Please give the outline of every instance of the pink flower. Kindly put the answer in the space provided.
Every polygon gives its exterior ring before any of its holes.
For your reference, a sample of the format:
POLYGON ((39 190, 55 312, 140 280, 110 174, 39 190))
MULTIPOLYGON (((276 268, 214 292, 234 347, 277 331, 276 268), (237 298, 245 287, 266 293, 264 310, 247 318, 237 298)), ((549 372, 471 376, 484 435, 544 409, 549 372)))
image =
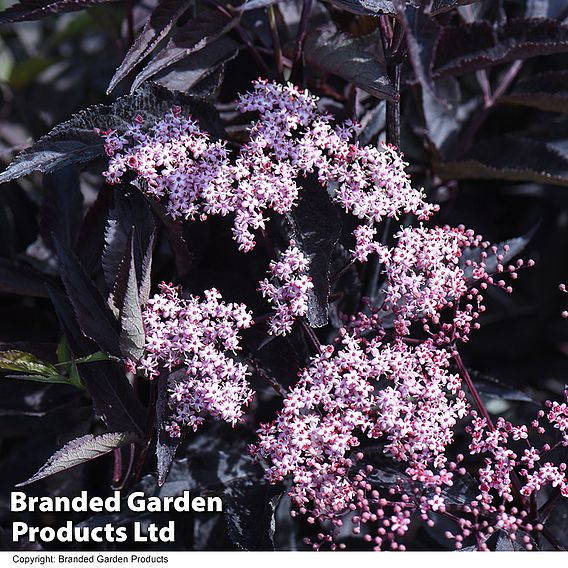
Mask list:
MULTIPOLYGON (((175 412, 174 419, 178 424, 196 429, 207 415, 234 424, 243 418, 244 408, 250 401, 253 395, 247 380, 249 373, 247 367, 230 356, 229 352, 237 353, 240 348, 238 332, 252 326, 252 316, 243 304, 225 304, 216 288, 205 291, 203 300, 198 297, 180 298, 178 289, 162 282, 161 292, 149 300, 143 314, 146 337, 145 342, 145 353, 138 364, 140 370, 151 379, 159 374, 161 365, 169 369, 184 365, 186 371, 180 379, 176 373, 170 375, 170 403, 175 412)), ((179 427, 174 423, 167 428, 172 436, 179 436, 179 427)))

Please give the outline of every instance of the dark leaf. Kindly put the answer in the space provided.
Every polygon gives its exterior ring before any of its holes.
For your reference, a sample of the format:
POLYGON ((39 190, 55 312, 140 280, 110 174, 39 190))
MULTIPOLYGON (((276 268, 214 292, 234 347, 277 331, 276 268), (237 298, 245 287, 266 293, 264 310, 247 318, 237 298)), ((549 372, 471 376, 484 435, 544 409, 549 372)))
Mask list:
MULTIPOLYGON (((378 15, 383 14, 396 15, 399 13, 398 4, 404 4, 404 2, 395 0, 328 0, 332 5, 340 9, 359 15, 378 15)), ((411 5, 418 5, 418 0, 411 2, 411 5)))
POLYGON ((75 249, 81 262, 89 274, 94 277, 99 275, 102 271, 102 258, 105 244, 104 238, 109 212, 113 204, 113 192, 104 187, 99 192, 95 201, 85 214, 75 249))
POLYGON ((160 0, 159 4, 153 11, 143 29, 137 37, 112 79, 107 90, 107 94, 111 92, 118 83, 127 76, 130 71, 153 51, 159 43, 169 32, 184 12, 189 8, 190 4, 185 0, 160 0))
POLYGON ((156 407, 157 441, 156 448, 158 485, 162 486, 165 482, 169 472, 177 450, 182 440, 181 438, 172 438, 164 428, 167 423, 171 422, 172 418, 169 406, 169 392, 168 394, 169 381, 177 374, 185 374, 185 370, 183 369, 170 373, 165 369, 161 372, 158 382, 158 389, 156 407))
POLYGON ((0 292, 7 293, 44 298, 48 296, 44 283, 45 278, 42 274, 31 268, 23 265, 18 264, 6 259, 0 259, 0 292))
POLYGON ((134 250, 134 239, 131 239, 130 260, 128 264, 128 276, 124 296, 121 300, 120 307, 120 321, 121 325, 120 338, 120 349, 123 356, 137 362, 144 353, 145 336, 138 287, 138 279, 136 273, 136 264, 134 250))
POLYGON ((0 25, 8 23, 39 19, 54 14, 80 10, 108 2, 114 2, 117 0, 19 0, 18 2, 0 13, 0 25))
POLYGON ((499 530, 496 537, 489 539, 494 541, 495 551, 502 552, 507 552, 522 551, 526 550, 520 542, 514 541, 512 540, 507 532, 502 530, 499 530))
POLYGON ((234 480, 227 485, 223 493, 224 509, 224 514, 227 524, 231 541, 240 548, 246 550, 274 550, 273 538, 275 529, 275 509, 282 490, 276 486, 268 485, 266 481, 251 477, 234 480))
POLYGON ((485 270, 490 274, 495 274, 499 263, 505 265, 509 263, 525 249, 538 227, 535 227, 525 235, 509 239, 496 245, 496 253, 491 250, 486 250, 487 256, 484 260, 481 257, 482 250, 478 247, 472 249, 468 248, 463 251, 459 261, 459 265, 464 271, 466 278, 473 284, 472 274, 473 268, 466 266, 466 261, 471 260, 478 263, 483 261, 485 265, 485 270), (496 256, 501 256, 502 260, 499 262, 496 256))
POLYGON ((183 92, 190 92, 192 88, 205 78, 215 73, 219 66, 234 58, 238 53, 240 48, 239 44, 228 37, 222 35, 220 38, 210 43, 203 48, 189 55, 177 63, 168 67, 154 77, 155 82, 171 90, 183 92))
POLYGON ((113 432, 96 436, 89 434, 76 439, 68 443, 62 448, 50 457, 43 467, 29 479, 17 485, 18 487, 30 484, 44 478, 66 470, 91 460, 102 456, 118 448, 134 441, 136 438, 132 433, 124 432, 113 432))
POLYGON ((568 113, 568 71, 553 71, 532 75, 518 82, 512 91, 506 95, 499 98, 497 102, 501 103, 527 106, 537 108, 546 111, 568 113))
POLYGON ((480 99, 474 98, 462 103, 460 89, 457 81, 453 76, 436 80, 433 84, 434 92, 438 94, 438 98, 430 89, 422 89, 423 110, 426 127, 426 132, 429 139, 445 158, 448 159, 454 156, 459 147, 456 143, 464 125, 475 111, 479 109, 480 99))
POLYGON ((47 375, 58 375, 57 369, 49 363, 41 360, 33 354, 16 350, 0 351, 0 369, 22 372, 28 374, 47 375))
MULTIPOLYGON (((124 373, 120 371, 114 363, 101 361, 81 366, 80 375, 92 399, 97 412, 103 419, 110 429, 118 431, 130 431, 141 434, 143 430, 144 418, 144 409, 135 394, 124 373)), ((87 356, 97 350, 94 343, 82 335, 72 309, 64 295, 56 287, 47 284, 49 294, 57 315, 74 355, 79 358, 87 356)))
POLYGON ((298 246, 310 261, 308 272, 314 286, 308 295, 308 310, 307 319, 312 327, 321 327, 327 324, 328 316, 329 279, 331 256, 341 234, 341 218, 336 207, 331 201, 326 191, 318 183, 306 184, 297 206, 292 211, 289 217, 292 224, 294 238, 298 246))
POLYGON ((61 241, 54 240, 59 261, 59 271, 69 298, 73 306, 77 321, 84 335, 94 340, 104 352, 120 357, 118 323, 98 290, 83 268, 73 251, 61 241))
POLYGON ((431 73, 433 53, 440 34, 441 27, 435 20, 429 17, 421 10, 408 9, 400 11, 399 16, 400 22, 405 31, 408 55, 416 78, 419 82, 423 91, 429 95, 429 98, 436 100, 438 105, 443 103, 441 97, 437 94, 432 81, 431 73))
POLYGON ((388 78, 384 62, 366 50, 366 44, 361 40, 329 28, 312 31, 307 37, 304 48, 305 57, 308 64, 329 73, 340 77, 378 98, 396 99, 397 95, 396 90, 388 78))
MULTIPOLYGON (((472 4, 480 0, 433 0, 430 7, 429 12, 430 14, 435 15, 441 13, 446 12, 460 6, 472 4)), ((428 5, 428 1, 424 4, 428 5)), ((498 0, 492 0, 496 2, 498 0)))
POLYGON ((228 17, 219 10, 211 9, 205 9, 177 30, 164 49, 160 50, 135 79, 131 91, 135 91, 143 82, 191 54, 202 49, 208 44, 215 40, 235 26, 238 22, 238 17, 228 17))
POLYGON ((106 284, 110 290, 115 291, 119 277, 123 278, 123 288, 126 284, 131 254, 131 248, 134 255, 134 262, 137 278, 142 276, 142 266, 154 233, 155 225, 152 213, 145 199, 139 191, 121 186, 117 186, 114 193, 115 205, 109 213, 105 235, 105 245, 102 259, 102 263, 106 284))
POLYGON ((182 223, 178 220, 173 220, 165 211, 163 206, 159 202, 151 201, 150 203, 154 212, 157 214, 161 224, 164 228, 175 259, 176 268, 178 275, 183 276, 190 270, 193 262, 193 256, 183 235, 183 228, 182 223))
MULTIPOLYGON (((328 0, 331 4, 340 9, 359 15, 378 15, 383 14, 399 16, 401 11, 401 7, 405 5, 417 8, 421 6, 429 7, 429 13, 434 15, 448 11, 458 6, 463 5, 470 4, 479 0, 433 0, 429 2, 422 0, 328 0)), ((262 0, 250 0, 253 2, 262 2, 262 0)))
POLYGON ((155 239, 155 233, 153 233, 148 244, 144 257, 142 261, 139 290, 140 305, 145 306, 150 296, 151 288, 151 279, 152 265, 153 251, 155 239))
POLYGON ((543 19, 517 19, 508 21, 502 28, 495 30, 490 22, 484 21, 443 28, 436 48, 433 72, 435 76, 458 75, 514 60, 568 51, 568 27, 553 20, 543 19))
POLYGON ((565 0, 527 0, 526 15, 527 17, 536 18, 557 18, 561 17, 566 18, 568 15, 567 9, 568 7, 565 0))
POLYGON ((521 181, 533 181, 564 186, 568 185, 568 151, 564 141, 545 135, 538 137, 508 135, 481 141, 458 160, 436 165, 436 171, 442 179, 503 179, 521 181))
POLYGON ((44 176, 40 216, 41 224, 41 234, 45 243, 53 248, 52 234, 61 241, 72 247, 75 243, 81 222, 83 211, 83 196, 81 192, 79 174, 76 168, 69 166, 60 169, 44 176))
POLYGON ((146 84, 133 94, 122 97, 110 105, 101 105, 89 108, 73 116, 70 120, 58 125, 31 147, 20 153, 5 171, 0 174, 0 183, 21 177, 35 170, 43 172, 51 172, 67 165, 83 163, 105 154, 103 140, 94 130, 113 129, 120 133, 125 131, 139 114, 149 124, 162 117, 175 106, 180 106, 183 114, 192 114, 200 123, 203 128, 216 136, 221 132, 217 113, 210 105, 179 93, 173 93, 158 85, 146 84))
POLYGON ((470 371, 470 374, 475 378, 474 383, 479 393, 486 397, 500 400, 504 400, 526 402, 535 402, 531 397, 527 395, 522 391, 511 386, 503 383, 494 378, 474 372, 470 371))

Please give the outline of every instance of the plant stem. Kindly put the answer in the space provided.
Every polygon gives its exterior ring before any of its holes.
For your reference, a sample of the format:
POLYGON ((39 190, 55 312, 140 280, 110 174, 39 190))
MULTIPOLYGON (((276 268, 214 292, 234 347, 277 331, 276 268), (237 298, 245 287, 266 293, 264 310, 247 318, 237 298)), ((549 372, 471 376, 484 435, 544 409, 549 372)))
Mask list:
POLYGON ((503 77, 501 81, 495 90, 493 94, 491 104, 494 104, 497 99, 502 96, 512 83, 518 74, 523 64, 523 60, 517 60, 513 62, 503 77))
MULTIPOLYGON (((396 100, 387 100, 386 105, 386 142, 398 148, 400 145, 400 97, 398 96, 396 100)), ((389 71, 389 77, 399 96, 400 94, 401 65, 399 64, 390 66, 389 71)))
POLYGON ((275 10, 275 5, 268 6, 267 12, 269 24, 272 36, 273 48, 274 56, 280 82, 283 80, 283 68, 282 49, 277 26, 275 10))
POLYGON ((302 317, 300 320, 301 326, 312 345, 318 354, 321 354, 321 344, 317 336, 306 320, 302 317))
MULTIPOLYGON (((472 397, 477 410, 485 419, 488 427, 493 433, 497 430, 485 406, 482 401, 470 375, 465 366, 457 349, 454 349, 453 357, 459 371, 461 378, 465 382, 472 397)), ((513 490, 521 501, 526 505, 527 499, 522 495, 520 491, 522 484, 517 473, 513 470, 511 473, 511 481, 513 490)))
POLYGON ((304 0, 299 27, 295 42, 293 60, 293 66, 291 78, 292 82, 295 82, 300 61, 302 59, 304 42, 307 35, 308 25, 313 3, 313 0, 304 0))
POLYGON ((453 356, 455 362, 458 368, 460 376, 466 384, 474 401, 477 410, 486 420, 488 427, 493 433, 496 429, 487 410, 484 405, 472 380, 463 362, 459 353, 455 349, 453 356))
MULTIPOLYGON (((401 127, 400 106, 401 63, 393 60, 392 42, 397 40, 397 60, 399 55, 398 51, 402 49, 402 38, 400 30, 395 34, 387 16, 381 16, 380 21, 383 49, 387 63, 387 72, 397 94, 395 100, 386 100, 386 143, 396 147, 400 147, 400 133, 401 127)), ((366 282, 363 290, 362 297, 368 297, 372 304, 375 298, 380 277, 381 265, 377 255, 373 255, 369 261, 366 272, 366 282)), ((385 220, 381 244, 386 244, 389 236, 391 225, 391 218, 385 220)))

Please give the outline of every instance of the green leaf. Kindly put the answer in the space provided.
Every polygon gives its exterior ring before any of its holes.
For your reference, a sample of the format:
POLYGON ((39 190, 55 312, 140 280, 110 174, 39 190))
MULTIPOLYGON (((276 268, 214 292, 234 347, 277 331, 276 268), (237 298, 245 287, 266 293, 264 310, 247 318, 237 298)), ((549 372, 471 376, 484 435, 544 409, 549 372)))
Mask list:
POLYGON ((58 363, 65 363, 70 362, 73 356, 65 336, 62 337, 57 347, 56 356, 57 354, 58 363))
POLYGON ((17 350, 9 350, 0 352, 0 369, 8 370, 32 374, 34 375, 55 376, 59 375, 58 370, 52 365, 39 359, 33 354, 17 350))
POLYGON ((85 388, 82 380, 78 371, 77 365, 74 362, 71 366, 69 374, 69 383, 80 388, 85 388))
POLYGON ((108 361, 113 359, 101 351, 97 351, 91 355, 80 358, 73 361, 76 364, 89 363, 101 361, 108 361))
POLYGON ((5 378, 16 379, 45 383, 56 384, 65 384, 77 387, 78 388, 85 388, 81 382, 79 377, 72 378, 71 376, 57 375, 48 375, 50 376, 39 375, 6 375, 5 378))

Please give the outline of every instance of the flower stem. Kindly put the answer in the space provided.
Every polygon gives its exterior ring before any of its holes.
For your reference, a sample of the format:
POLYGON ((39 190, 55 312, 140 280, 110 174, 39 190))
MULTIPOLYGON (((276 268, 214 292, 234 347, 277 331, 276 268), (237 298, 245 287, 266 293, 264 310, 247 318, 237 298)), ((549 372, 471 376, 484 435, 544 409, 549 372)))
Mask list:
POLYGON ((460 376, 466 384, 475 404, 477 410, 485 419, 490 430, 494 432, 496 429, 486 408, 482 401, 470 375, 465 366, 458 351, 454 350, 453 357, 458 368, 460 376))

